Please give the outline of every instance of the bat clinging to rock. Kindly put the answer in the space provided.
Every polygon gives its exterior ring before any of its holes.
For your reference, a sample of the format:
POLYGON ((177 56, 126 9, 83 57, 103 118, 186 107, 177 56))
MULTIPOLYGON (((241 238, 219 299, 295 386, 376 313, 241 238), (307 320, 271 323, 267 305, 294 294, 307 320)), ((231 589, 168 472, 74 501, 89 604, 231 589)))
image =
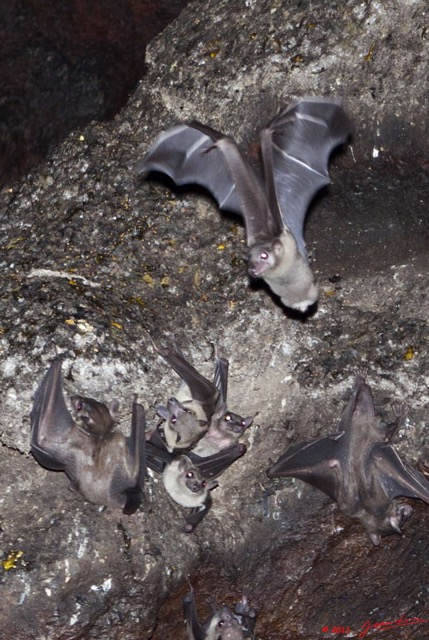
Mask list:
POLYGON ((223 358, 215 357, 215 369, 214 382, 210 381, 198 372, 185 358, 178 348, 158 348, 154 346, 156 350, 176 372, 182 379, 182 384, 176 398, 170 398, 166 407, 158 407, 157 412, 164 420, 163 429, 168 451, 187 451, 192 449, 200 456, 208 456, 216 453, 235 444, 244 431, 251 425, 253 418, 249 417, 243 418, 238 414, 228 411, 226 403, 228 379, 228 361, 223 358))
POLYGON ((215 488, 218 484, 215 480, 236 460, 246 452, 245 444, 236 444, 213 455, 201 458, 190 452, 186 455, 177 455, 170 453, 167 449, 164 441, 158 437, 150 437, 146 444, 147 462, 148 467, 157 472, 163 474, 163 481, 165 489, 172 499, 180 505, 192 509, 191 514, 185 517, 184 533, 191 533, 202 520, 211 508, 212 502, 210 491, 215 488))
POLYGON ((317 301, 318 292, 310 266, 304 239, 304 222, 309 205, 317 191, 329 183, 328 166, 329 157, 334 148, 346 141, 351 131, 350 123, 340 104, 332 99, 312 97, 298 100, 280 113, 261 133, 261 148, 264 172, 264 182, 253 170, 232 139, 200 123, 182 124, 161 134, 137 169, 145 175, 152 171, 167 173, 177 185, 197 184, 206 188, 216 199, 220 208, 240 215, 244 218, 248 248, 248 272, 251 277, 263 278, 285 306, 304 312, 317 301))
POLYGON ((36 392, 31 417, 31 450, 38 463, 51 470, 64 471, 69 479, 73 489, 78 490, 85 499, 94 504, 123 509, 124 514, 133 514, 140 505, 143 495, 144 474, 146 469, 145 454, 145 415, 143 406, 134 401, 132 409, 131 434, 127 437, 113 430, 113 417, 106 406, 90 398, 74 396, 73 403, 83 422, 82 427, 74 421, 66 406, 62 388, 61 359, 57 357, 51 365, 36 392))
POLYGON ((234 613, 225 605, 217 609, 209 620, 204 624, 200 624, 197 613, 194 592, 192 587, 190 591, 184 598, 183 603, 184 615, 186 623, 187 636, 187 640, 252 640, 254 637, 254 629, 256 621, 256 612, 249 607, 246 597, 243 596, 242 600, 238 603, 234 613))
POLYGON ((357 374, 351 396, 341 419, 338 431, 334 434, 318 438, 290 447, 268 471, 269 477, 293 477, 301 479, 321 490, 337 502, 340 509, 344 514, 358 519, 366 529, 373 544, 378 545, 382 536, 401 532, 400 526, 412 514, 412 509, 408 504, 394 501, 399 497, 419 498, 429 504, 429 483, 425 476, 400 459, 390 442, 395 432, 403 423, 406 413, 402 405, 393 406, 396 418, 394 425, 385 426, 376 418, 373 400, 369 386, 365 382, 366 372, 360 370, 357 374))

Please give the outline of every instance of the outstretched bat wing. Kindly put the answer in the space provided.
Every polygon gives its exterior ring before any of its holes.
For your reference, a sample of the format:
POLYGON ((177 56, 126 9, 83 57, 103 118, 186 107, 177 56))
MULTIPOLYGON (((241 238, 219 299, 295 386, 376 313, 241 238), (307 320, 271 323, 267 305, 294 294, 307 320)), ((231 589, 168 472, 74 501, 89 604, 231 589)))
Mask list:
POLYGON ((194 122, 189 125, 180 125, 161 134, 157 139, 144 160, 137 165, 137 170, 144 174, 154 171, 167 173, 177 185, 198 184, 207 189, 216 199, 220 208, 242 215, 245 222, 248 246, 263 241, 281 233, 282 227, 281 218, 273 219, 266 197, 262 182, 242 155, 233 140, 201 123, 194 122))
POLYGON ((304 222, 309 205, 317 191, 330 182, 328 171, 328 163, 330 155, 334 148, 346 141, 351 131, 350 122, 339 103, 329 99, 317 98, 307 98, 296 102, 281 112, 261 134, 261 144, 268 201, 274 216, 280 215, 294 237, 301 255, 308 260, 304 237, 304 222))
POLYGON ((379 481, 386 495, 391 499, 402 497, 419 498, 429 504, 429 482, 423 474, 406 463, 404 463, 391 445, 379 445, 373 448, 371 456, 378 474, 379 481))
MULTIPOLYGON (((30 415, 31 425, 31 451, 38 462, 43 466, 52 470, 64 471, 69 465, 73 453, 69 447, 70 437, 78 430, 66 406, 63 393, 61 368, 62 362, 60 358, 56 358, 45 375, 36 392, 33 407, 30 415)), ((82 438, 86 440, 86 436, 82 433, 82 438)))
POLYGON ((267 472, 269 477, 294 477, 302 480, 314 486, 325 493, 333 499, 337 500, 339 487, 341 483, 342 472, 340 462, 341 449, 338 442, 344 433, 338 433, 332 435, 315 439, 290 447, 267 472))
POLYGON ((220 475, 236 460, 245 454, 247 450, 245 444, 239 443, 223 449, 217 453, 209 456, 203 457, 196 454, 191 451, 187 453, 187 455, 198 469, 203 476, 208 480, 215 479, 220 475))
POLYGON ((150 172, 158 172, 167 174, 177 185, 197 184, 208 190, 217 201, 220 208, 236 213, 241 215, 241 207, 233 179, 220 151, 214 147, 217 140, 223 138, 222 134, 215 131, 198 123, 193 123, 189 125, 184 124, 172 128, 160 134, 144 159, 137 166, 137 170, 144 175, 150 172))

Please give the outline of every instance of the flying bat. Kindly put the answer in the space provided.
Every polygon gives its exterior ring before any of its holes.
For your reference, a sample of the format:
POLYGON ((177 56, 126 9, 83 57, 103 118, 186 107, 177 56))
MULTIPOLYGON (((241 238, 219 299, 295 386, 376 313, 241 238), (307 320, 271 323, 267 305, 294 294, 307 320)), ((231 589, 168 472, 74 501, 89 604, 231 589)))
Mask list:
POLYGON ((374 545, 379 545, 382 536, 401 532, 401 526, 412 513, 412 508, 408 504, 395 501, 398 497, 418 498, 429 504, 429 483, 424 475, 400 459, 390 442, 398 428, 404 423, 406 412, 404 405, 393 405, 396 422, 387 426, 377 419, 370 389, 366 382, 366 371, 362 370, 357 373, 351 396, 341 419, 338 431, 331 435, 316 438, 289 448, 268 471, 269 477, 293 477, 301 479, 321 490, 338 503, 339 509, 346 515, 358 519, 366 529, 374 545))
POLYGON ((216 354, 214 381, 212 382, 199 373, 192 364, 187 361, 178 347, 157 348, 153 343, 154 348, 182 379, 182 384, 176 397, 169 398, 166 406, 157 407, 157 413, 164 419, 163 430, 168 451, 188 451, 196 446, 195 453, 201 456, 207 456, 234 445, 245 430, 251 425, 253 417, 244 418, 228 410, 226 406, 229 362, 224 358, 219 358, 216 354))
POLYGON ((307 210, 316 192, 329 183, 328 162, 332 150, 346 141, 351 131, 350 121, 338 101, 328 98, 308 97, 295 102, 280 112, 262 132, 260 137, 264 176, 264 182, 254 171, 232 139, 200 123, 182 124, 162 133, 156 140, 146 156, 136 167, 144 176, 151 172, 166 173, 177 185, 196 184, 204 187, 214 196, 220 208, 240 215, 244 218, 248 249, 248 274, 254 278, 263 278, 285 306, 304 312, 317 301, 318 292, 310 266, 304 238, 304 224, 307 210))
POLYGON ((146 469, 145 454, 145 415, 143 406, 135 400, 132 407, 131 433, 127 437, 113 430, 114 424, 113 418, 108 408, 98 401, 80 396, 73 396, 73 403, 78 414, 81 413, 82 423, 75 422, 67 408, 63 393, 61 368, 62 362, 60 358, 56 358, 51 365, 36 392, 30 417, 31 421, 31 451, 36 460, 47 469, 65 472, 71 483, 71 488, 79 491, 86 500, 94 504, 123 509, 124 514, 133 514, 142 502, 144 478, 146 469))
POLYGON ((183 607, 187 633, 187 640, 242 640, 254 638, 254 629, 256 621, 256 612, 249 607, 247 599, 244 595, 242 599, 237 605, 234 614, 230 608, 224 605, 216 610, 209 620, 202 625, 199 621, 196 606, 194 592, 192 587, 183 600, 183 607))

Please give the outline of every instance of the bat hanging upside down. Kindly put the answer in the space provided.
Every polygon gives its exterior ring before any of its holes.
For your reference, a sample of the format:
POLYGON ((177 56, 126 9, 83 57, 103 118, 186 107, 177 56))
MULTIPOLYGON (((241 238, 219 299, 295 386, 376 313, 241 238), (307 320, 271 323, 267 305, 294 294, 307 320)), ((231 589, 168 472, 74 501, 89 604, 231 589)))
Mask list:
POLYGON ((359 520, 365 527, 374 545, 379 545, 382 536, 401 532, 402 523, 412 514, 412 506, 394 500, 399 497, 419 498, 429 504, 429 483, 423 474, 401 460, 390 442, 397 430, 405 421, 406 411, 403 405, 393 405, 396 421, 388 427, 376 418, 373 400, 369 386, 365 382, 366 370, 357 373, 352 393, 342 417, 337 432, 327 436, 323 436, 290 447, 268 471, 269 477, 293 477, 298 478, 316 487, 335 500, 343 513, 359 520))
POLYGON ((263 279, 285 306, 304 312, 317 301, 318 292, 310 266, 304 239, 304 222, 309 205, 318 190, 329 183, 328 165, 329 157, 334 148, 346 141, 352 129, 349 120, 338 101, 326 98, 309 97, 297 101, 282 111, 261 133, 261 147, 264 175, 264 181, 255 173, 232 139, 198 122, 176 126, 160 135, 144 159, 136 167, 144 175, 154 171, 168 174, 177 185, 198 184, 207 189, 216 199, 220 208, 240 215, 244 218, 248 248, 248 272, 251 277, 263 279))
POLYGON ((199 622, 196 606, 194 592, 192 588, 183 599, 184 616, 186 624, 187 640, 251 640, 255 637, 254 632, 257 616, 256 612, 250 608, 246 597, 244 595, 241 600, 236 606, 234 613, 225 605, 217 609, 213 614, 210 619, 203 624, 199 622))
POLYGON ((66 406, 62 389, 61 358, 56 358, 45 375, 36 392, 31 417, 31 450, 33 455, 40 464, 48 469, 65 472, 71 483, 72 488, 79 491, 84 498, 94 504, 123 509, 124 514, 133 514, 142 502, 144 478, 146 470, 145 437, 145 415, 143 406, 134 400, 132 411, 131 433, 127 438, 121 433, 113 430, 114 424, 111 412, 117 411, 117 402, 111 403, 110 409, 104 404, 90 398, 73 395, 72 400, 78 419, 74 421, 66 406))

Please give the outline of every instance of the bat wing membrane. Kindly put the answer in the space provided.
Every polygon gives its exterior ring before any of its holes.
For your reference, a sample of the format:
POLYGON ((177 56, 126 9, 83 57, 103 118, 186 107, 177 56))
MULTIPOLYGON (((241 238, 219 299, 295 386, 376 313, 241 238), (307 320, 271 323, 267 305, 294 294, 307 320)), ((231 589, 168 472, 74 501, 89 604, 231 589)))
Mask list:
POLYGON ((340 481, 341 467, 340 469, 338 440, 342 437, 343 433, 338 433, 332 435, 311 440, 291 447, 279 459, 268 471, 269 477, 295 477, 309 483, 330 496, 333 500, 337 500, 340 481))
POLYGON ((126 502, 122 512, 128 515, 133 514, 140 506, 143 494, 144 481, 146 472, 146 446, 145 431, 146 427, 144 407, 134 400, 132 410, 132 420, 130 436, 126 439, 127 459, 130 468, 129 477, 125 479, 128 485, 134 480, 135 484, 127 487, 124 491, 126 498, 126 502))
POLYGON ((197 184, 207 189, 215 198, 220 208, 240 215, 244 218, 248 245, 271 238, 272 217, 265 194, 262 182, 231 139, 203 124, 196 122, 187 125, 180 125, 161 134, 156 141, 144 160, 137 166, 137 170, 144 174, 153 171, 167 173, 177 185, 197 184))
POLYGON ((184 616, 187 628, 188 640, 206 640, 206 634, 202 626, 199 621, 196 608, 194 592, 191 587, 191 591, 183 598, 183 604, 184 616))
POLYGON ((344 111, 338 103, 320 98, 308 98, 297 102, 281 112, 261 134, 261 143, 269 205, 275 216, 279 210, 284 223, 292 233, 297 243, 300 253, 307 259, 304 237, 304 224, 307 211, 311 201, 318 190, 329 183, 328 165, 329 157, 333 149, 346 141, 351 129, 350 123, 344 111))
POLYGON ((220 475, 236 460, 246 453, 246 445, 239 443, 223 449, 217 453, 206 457, 199 456, 191 451, 187 454, 204 478, 208 480, 216 478, 220 475))
POLYGON ((214 384, 202 375, 179 353, 170 348, 162 348, 157 351, 185 382, 189 388, 193 399, 200 402, 207 417, 208 422, 214 413, 217 405, 217 401, 219 397, 219 392, 214 384))
POLYGON ((180 125, 160 134, 144 160, 136 166, 138 171, 144 174, 154 171, 165 173, 178 185, 197 184, 208 190, 217 201, 220 208, 225 209, 238 214, 242 213, 235 186, 227 165, 224 161, 220 152, 213 147, 217 137, 223 137, 216 132, 197 123, 189 125, 180 125))
MULTIPOLYGON (((56 358, 51 365, 38 388, 35 395, 33 407, 30 415, 31 425, 31 450, 37 461, 45 467, 52 470, 64 471, 69 464, 70 460, 68 441, 72 433, 78 430, 66 406, 63 394, 61 368, 62 362, 60 358, 56 358)), ((83 433, 82 437, 86 439, 83 433)))
POLYGON ((374 448, 372 455, 378 474, 379 480, 386 495, 391 499, 399 497, 404 497, 419 498, 429 504, 429 482, 423 474, 402 461, 391 445, 381 445, 374 448))

